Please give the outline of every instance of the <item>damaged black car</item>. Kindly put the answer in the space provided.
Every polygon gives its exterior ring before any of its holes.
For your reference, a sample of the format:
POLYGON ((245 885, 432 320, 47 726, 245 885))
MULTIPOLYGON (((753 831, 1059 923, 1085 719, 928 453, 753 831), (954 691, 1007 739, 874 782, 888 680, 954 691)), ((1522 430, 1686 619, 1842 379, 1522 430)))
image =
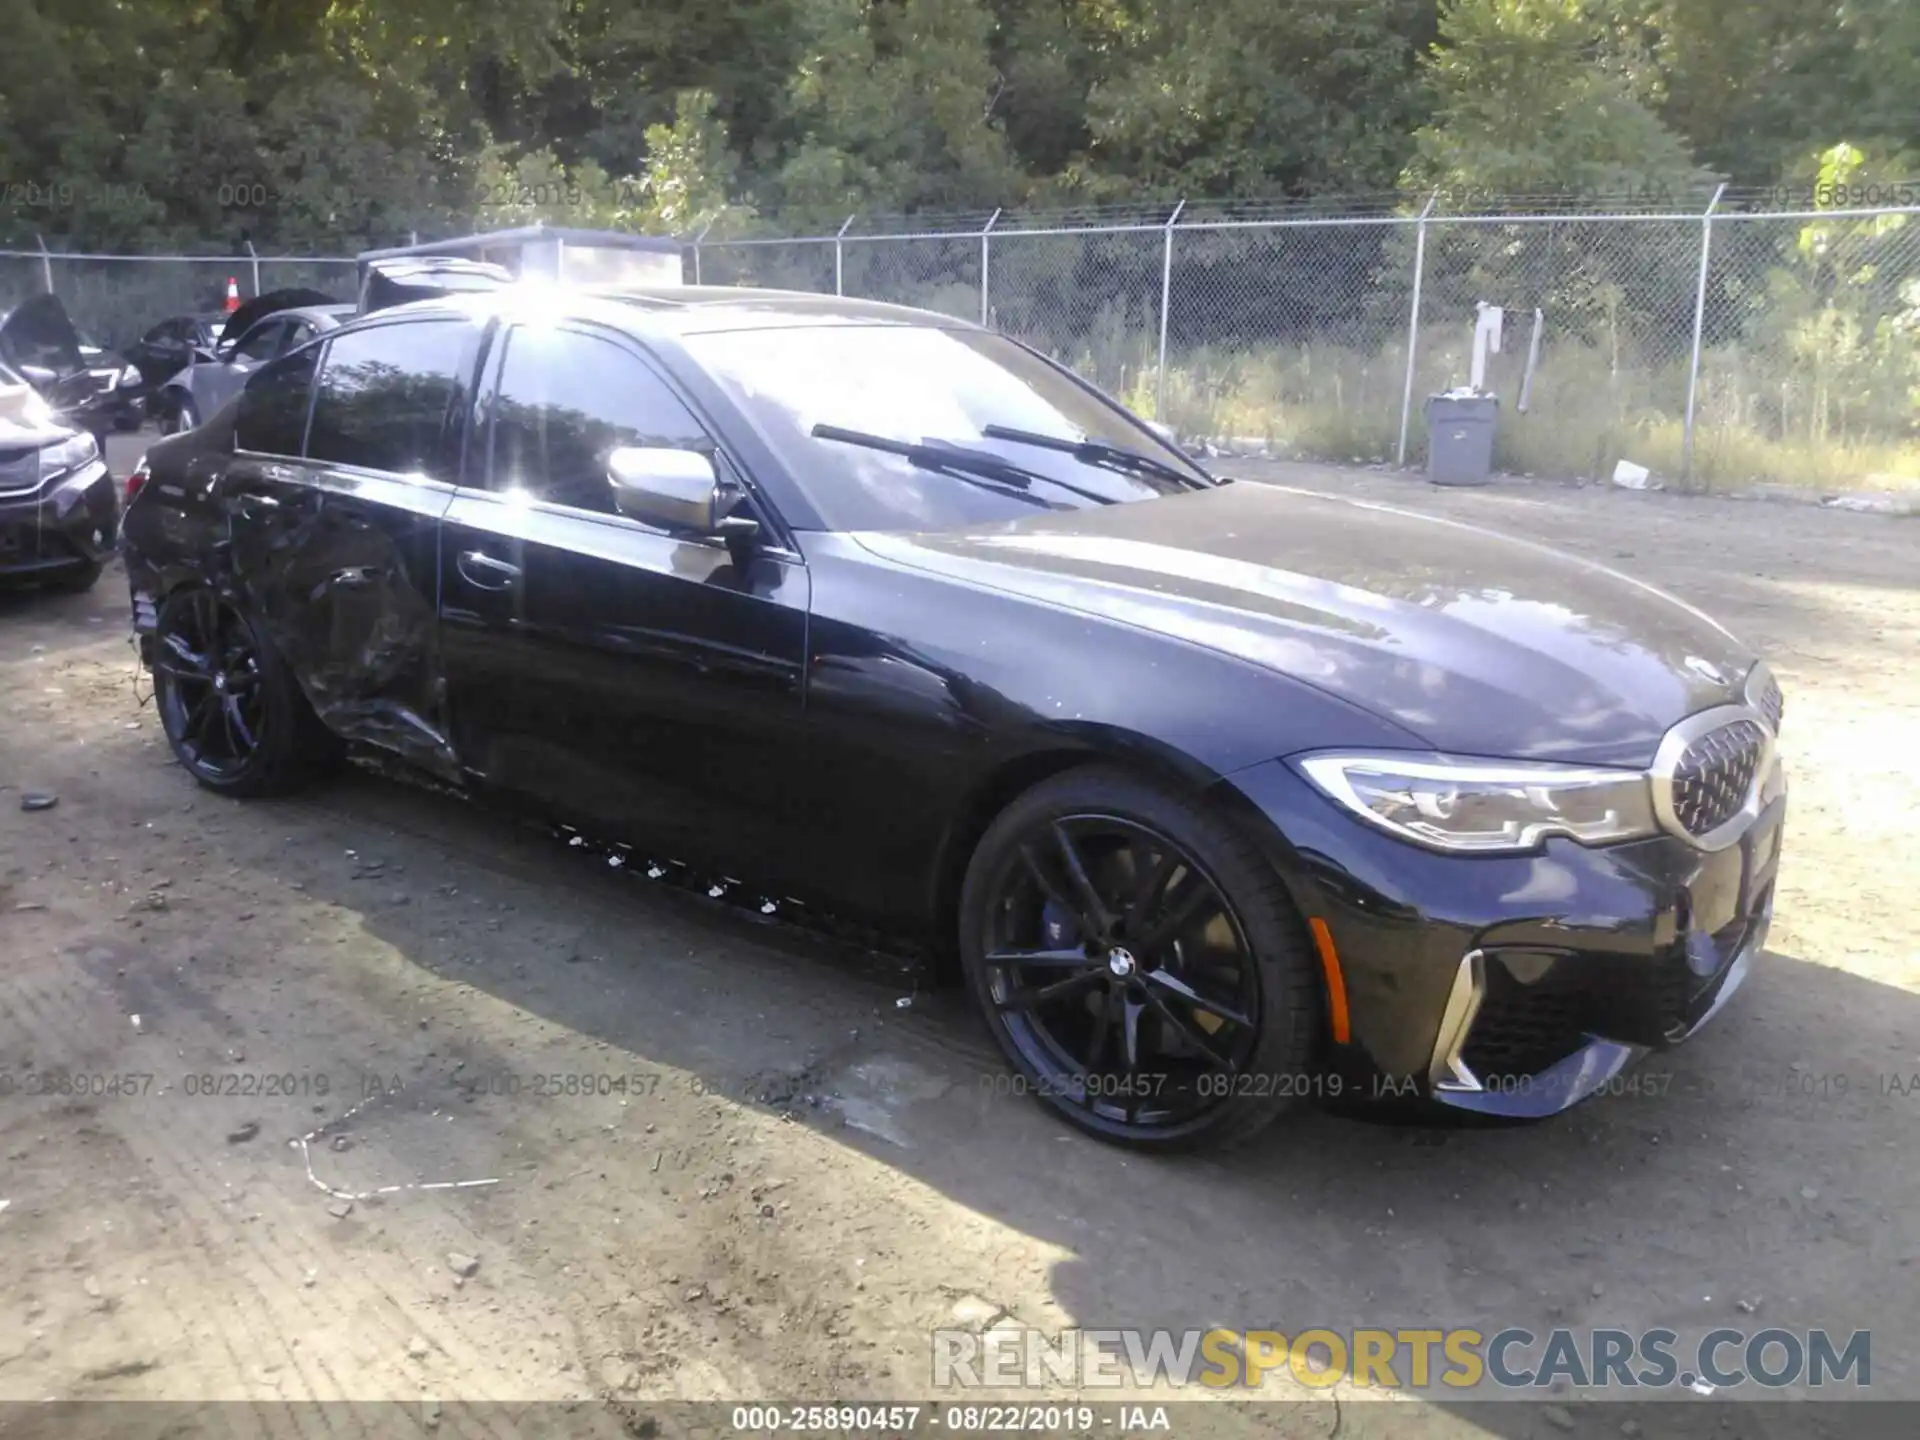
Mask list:
POLYGON ((15 383, 24 382, 36 392, 62 424, 89 432, 102 444, 107 434, 136 427, 142 414, 140 372, 113 350, 90 343, 80 334, 61 300, 54 294, 38 294, 0 314, 0 363, 7 367, 15 383))
POLYGON ((1549 1116, 1602 1089, 1644 1053, 1686 1040, 1728 1004, 1767 937, 1782 830, 1781 691, 1763 662, 1703 613, 1608 569, 1457 523, 1284 487, 1219 481, 1113 401, 1014 339, 947 316, 831 297, 668 286, 599 296, 549 288, 406 304, 348 324, 263 365, 217 422, 154 446, 138 470, 124 530, 135 622, 173 752, 200 784, 229 796, 274 795, 314 777, 348 744, 367 746, 476 794, 507 797, 648 856, 929 938, 958 964, 1021 1089, 1094 1135, 1150 1149, 1239 1141, 1305 1101, 1384 1094, 1511 1119, 1549 1116))

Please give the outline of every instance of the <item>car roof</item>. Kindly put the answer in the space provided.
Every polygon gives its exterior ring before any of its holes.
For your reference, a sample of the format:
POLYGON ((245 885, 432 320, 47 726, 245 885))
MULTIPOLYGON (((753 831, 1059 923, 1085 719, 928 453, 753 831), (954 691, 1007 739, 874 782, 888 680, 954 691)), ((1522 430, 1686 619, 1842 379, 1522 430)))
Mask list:
POLYGON ((640 335, 686 335, 733 330, 796 328, 842 325, 891 326, 978 330, 977 323, 938 312, 883 302, 803 292, 737 287, 670 285, 653 286, 581 287, 534 281, 483 292, 435 297, 387 308, 365 317, 368 323, 433 314, 457 314, 469 318, 509 312, 533 299, 543 320, 558 313, 574 318, 593 320, 640 335))
POLYGON ((310 320, 320 320, 327 319, 342 322, 358 313, 357 306, 348 303, 320 306, 294 307, 288 309, 273 311, 259 318, 263 320, 273 318, 294 318, 310 320))

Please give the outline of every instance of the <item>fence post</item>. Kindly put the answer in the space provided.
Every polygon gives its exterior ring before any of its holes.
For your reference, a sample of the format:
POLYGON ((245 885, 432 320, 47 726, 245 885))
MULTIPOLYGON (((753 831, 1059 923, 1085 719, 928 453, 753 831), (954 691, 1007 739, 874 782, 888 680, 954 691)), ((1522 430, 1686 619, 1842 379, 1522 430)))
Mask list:
POLYGON ((717 215, 709 218, 692 241, 693 285, 702 285, 701 264, 701 246, 717 219, 717 215))
POLYGON ((250 264, 253 294, 258 296, 264 293, 261 280, 259 259, 254 245, 250 238, 245 241, 250 264))
POLYGON ((1155 421, 1165 424, 1165 399, 1172 257, 1174 228, 1184 208, 1185 201, 1183 197, 1177 203, 1163 227, 1163 247, 1156 372, 1155 421))
POLYGON ((1427 225, 1429 216, 1437 201, 1439 192, 1437 187, 1429 196, 1416 222, 1416 247, 1414 280, 1411 297, 1407 355, 1398 441, 1396 453, 1396 467, 1405 468, 1418 345, 1427 225))
POLYGON ((36 240, 41 253, 43 276, 46 293, 51 294, 55 293, 53 274, 51 266, 51 257, 42 235, 36 232, 36 240))
POLYGON ((981 235, 981 323, 984 327, 990 323, 990 234, 1003 211, 997 206, 983 228, 981 235))
POLYGON ((850 214, 843 223, 834 238, 835 295, 844 296, 843 277, 843 239, 857 215, 850 214))
POLYGON ((1726 188, 1726 183, 1722 182, 1716 188, 1702 216, 1702 239, 1694 311, 1689 376, 1683 430, 1682 483, 1690 485, 1692 477, 1697 389, 1703 336, 1704 312, 1709 266, 1713 214, 1726 188))

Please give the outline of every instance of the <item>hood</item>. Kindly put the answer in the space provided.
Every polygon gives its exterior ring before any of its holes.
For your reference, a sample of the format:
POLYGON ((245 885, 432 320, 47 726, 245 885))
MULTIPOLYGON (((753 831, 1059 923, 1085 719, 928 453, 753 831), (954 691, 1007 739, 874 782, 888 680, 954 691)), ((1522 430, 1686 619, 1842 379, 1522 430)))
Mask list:
POLYGON ((1122 621, 1287 675, 1392 720, 1438 750, 1475 755, 1637 765, 1649 763, 1664 731, 1690 712, 1736 699, 1753 656, 1716 622, 1670 595, 1602 566, 1485 530, 1390 507, 1245 482, 1178 496, 1041 516, 979 531, 856 536, 868 550, 901 563, 1122 621))
MULTIPOLYGON (((4 365, 0 363, 0 469, 4 469, 20 451, 36 451, 71 437, 76 432, 54 413, 39 394, 4 365)), ((0 488, 12 488, 9 483, 0 482, 0 488)))
POLYGON ((312 289, 295 287, 267 292, 245 301, 226 317, 226 323, 220 338, 238 337, 259 318, 281 310, 341 303, 338 298, 312 289))
POLYGON ((84 371, 87 367, 78 333, 58 296, 39 293, 0 315, 0 361, 18 373, 35 369, 51 371, 57 379, 84 371))

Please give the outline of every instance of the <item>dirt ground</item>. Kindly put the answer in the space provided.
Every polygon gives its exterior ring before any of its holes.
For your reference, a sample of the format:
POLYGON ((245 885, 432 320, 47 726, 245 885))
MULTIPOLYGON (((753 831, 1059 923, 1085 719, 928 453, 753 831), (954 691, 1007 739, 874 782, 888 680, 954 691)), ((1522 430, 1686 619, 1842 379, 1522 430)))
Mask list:
MULTIPOLYGON (((1872 1329, 1875 1391, 1920 1399, 1920 1370, 1902 1346, 1920 1320, 1920 1209, 1913 1202, 1920 1091, 1920 954, 1906 907, 1920 878, 1920 522, 1795 507, 1531 486, 1441 492, 1402 477, 1275 464, 1258 477, 1435 510, 1606 561, 1705 607, 1772 659, 1785 687, 1792 807, 1772 945, 1745 992, 1694 1044, 1650 1062, 1664 1093, 1614 1096, 1526 1130, 1429 1130, 1307 1113, 1232 1157, 1147 1160, 1081 1138, 993 1084, 1005 1074, 960 998, 824 943, 677 895, 455 800, 358 773, 300 799, 239 805, 201 793, 172 761, 128 649, 124 580, 114 571, 88 597, 0 599, 0 1400, 125 1399, 249 1402, 208 1433, 361 1433, 303 1419, 302 1401, 399 1401, 422 1433, 506 1433, 488 1402, 564 1401, 569 1433, 627 1428, 677 1399, 926 1399, 930 1329, 1004 1314, 1041 1327, 1576 1326, 1872 1329), (56 792, 56 808, 24 813, 23 791, 56 792)), ((1356 1403, 1339 1390, 1260 1422, 1261 1434, 1620 1434, 1617 1417, 1356 1403)))

